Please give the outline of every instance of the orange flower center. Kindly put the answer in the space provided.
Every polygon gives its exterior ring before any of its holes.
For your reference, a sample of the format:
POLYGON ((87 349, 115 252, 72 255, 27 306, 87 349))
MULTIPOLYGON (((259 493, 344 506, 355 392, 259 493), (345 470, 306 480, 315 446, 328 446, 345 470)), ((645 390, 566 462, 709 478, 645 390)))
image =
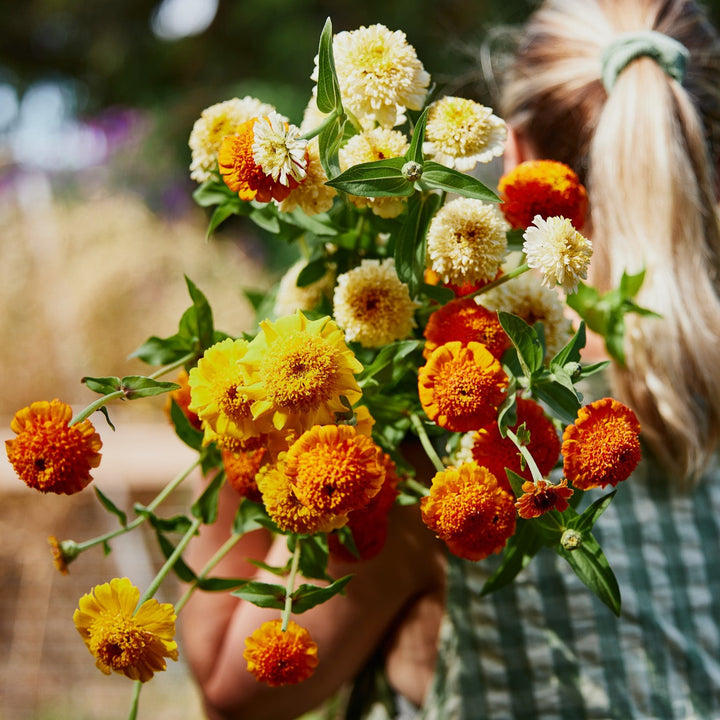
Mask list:
POLYGON ((147 646, 152 640, 152 634, 139 629, 133 619, 120 614, 116 615, 104 614, 89 628, 90 640, 89 647, 92 653, 109 668, 120 671, 135 665, 141 660, 147 646))

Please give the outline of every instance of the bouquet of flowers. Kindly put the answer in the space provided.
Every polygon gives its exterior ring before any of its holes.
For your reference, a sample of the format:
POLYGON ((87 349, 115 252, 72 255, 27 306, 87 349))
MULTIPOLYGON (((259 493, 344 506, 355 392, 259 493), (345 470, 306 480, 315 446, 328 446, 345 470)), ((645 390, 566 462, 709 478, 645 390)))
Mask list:
POLYGON ((525 162, 501 179, 497 195, 469 172, 503 153, 507 127, 489 108, 463 97, 431 97, 430 78, 404 34, 378 25, 333 35, 329 19, 322 33, 313 74, 314 90, 299 127, 257 98, 230 99, 205 109, 189 135, 196 203, 210 209, 209 235, 231 215, 241 215, 299 249, 299 259, 269 294, 248 293, 257 312, 257 332, 233 338, 214 327, 212 311, 203 292, 186 277, 191 302, 172 337, 150 337, 134 354, 157 370, 145 376, 83 378, 85 385, 100 396, 76 416, 59 400, 34 402, 16 414, 6 452, 20 479, 40 492, 79 493, 101 462, 101 439, 89 417, 100 411, 111 429, 111 404, 169 393, 171 419, 178 437, 197 452, 197 461, 130 518, 96 487, 98 501, 120 521, 116 531, 82 542, 50 538, 55 562, 62 573, 80 553, 148 523, 154 528, 166 562, 143 593, 126 578, 115 578, 83 595, 73 618, 78 631, 103 673, 117 672, 137 681, 130 717, 136 717, 139 688, 178 655, 174 623, 192 591, 226 592, 279 613, 247 639, 248 670, 270 686, 299 682, 312 675, 319 649, 301 624, 301 613, 342 592, 352 576, 329 578, 326 564, 331 554, 362 561, 381 551, 393 504, 416 505, 426 525, 454 554, 473 562, 503 552, 486 592, 507 585, 541 547, 553 547, 594 593, 619 613, 620 590, 591 528, 613 497, 613 490, 583 505, 584 491, 616 485, 628 477, 640 459, 639 426, 631 409, 608 397, 585 406, 576 385, 608 363, 582 364, 586 324, 604 335, 609 353, 622 363, 623 313, 644 311, 631 302, 643 276, 624 276, 621 287, 603 295, 583 284, 593 248, 581 232, 587 207, 586 192, 571 169, 552 161, 525 162), (286 567, 271 568, 283 581, 274 584, 213 575, 213 568, 244 534, 260 527, 286 537, 291 559, 286 567), (215 522, 222 484, 227 483, 242 497, 230 539, 204 568, 193 570, 183 560, 183 551, 202 525, 215 522), (182 516, 162 517, 162 503, 199 465, 205 477, 205 489, 182 516), (176 604, 160 603, 153 596, 171 571, 189 588, 176 604), (434 478, 420 476, 402 449, 422 450, 435 468, 434 478), (563 300, 583 318, 573 330, 563 300))

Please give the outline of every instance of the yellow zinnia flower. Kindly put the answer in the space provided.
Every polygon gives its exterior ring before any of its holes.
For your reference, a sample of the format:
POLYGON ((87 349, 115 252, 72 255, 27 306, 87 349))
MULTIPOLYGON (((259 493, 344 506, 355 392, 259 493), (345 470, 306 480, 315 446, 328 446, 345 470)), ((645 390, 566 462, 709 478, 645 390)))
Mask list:
POLYGON ((177 645, 174 640, 176 616, 172 605, 168 603, 161 604, 154 598, 147 600, 136 610, 141 592, 126 578, 116 579, 94 587, 91 593, 83 595, 73 616, 74 623, 90 652, 95 656, 97 667, 108 676, 113 671, 125 675, 131 679, 145 682, 152 678, 154 673, 167 669, 165 658, 177 660, 177 645))
POLYGON ((260 331, 248 348, 244 361, 255 369, 257 381, 244 389, 252 403, 252 415, 256 422, 271 420, 276 429, 302 432, 314 425, 334 423, 336 412, 347 412, 347 407, 340 398, 345 397, 351 406, 361 398, 361 390, 354 376, 362 370, 362 366, 345 343, 343 334, 328 316, 311 321, 300 312, 274 321, 262 321, 260 331))
POLYGON ((101 457, 99 452, 103 443, 89 419, 69 426, 72 415, 71 407, 54 398, 51 402, 43 401, 35 402, 16 413, 10 425, 17 437, 5 441, 7 456, 15 471, 25 484, 44 493, 73 494, 87 486, 92 479, 90 469, 98 467, 101 457))
POLYGON ((302 682, 312 675, 318 663, 317 646, 306 629, 291 621, 283 632, 281 620, 272 620, 264 623, 244 641, 246 646, 243 656, 247 663, 247 670, 255 675, 258 681, 266 683, 269 687, 275 687, 302 682))

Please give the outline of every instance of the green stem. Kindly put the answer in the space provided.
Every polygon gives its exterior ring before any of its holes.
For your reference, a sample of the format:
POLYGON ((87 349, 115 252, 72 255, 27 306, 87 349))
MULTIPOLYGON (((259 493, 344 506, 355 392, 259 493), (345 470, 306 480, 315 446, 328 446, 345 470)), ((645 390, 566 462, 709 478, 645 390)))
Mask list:
POLYGON ((403 484, 410 489, 414 490, 416 492, 421 496, 425 496, 429 495, 429 489, 421 483, 413 478, 408 477, 404 479, 403 484))
POLYGON ((542 474, 540 472, 535 461, 526 445, 522 444, 517 436, 510 428, 506 428, 506 434, 516 446, 530 469, 533 480, 536 484, 539 481, 543 480, 542 474))
POLYGON ((299 565, 300 555, 300 548, 301 540, 297 538, 290 571, 286 585, 285 604, 282 615, 282 620, 281 631, 286 631, 289 623, 292 606, 292 594, 294 590, 295 580, 299 565))
POLYGON ((189 361, 194 359, 196 354, 192 352, 169 364, 161 367, 149 376, 150 379, 156 379, 161 376, 184 365, 189 361))
POLYGON ((416 431, 422 445, 428 457, 431 461, 438 472, 442 472, 445 468, 445 467, 435 450, 429 438, 422 422, 418 416, 414 413, 410 413, 409 417, 416 431))
POLYGON ((196 517, 174 550, 168 558, 140 599, 137 608, 141 607, 143 603, 152 598, 189 543, 192 538, 196 533, 203 521, 196 517))
POLYGON ((142 682, 139 680, 135 680, 133 684, 133 689, 131 702, 128 720, 136 720, 138 711, 139 701, 140 692, 142 688, 142 682))
POLYGON ((500 286, 524 273, 530 269, 528 264, 525 263, 487 284, 472 293, 463 296, 463 298, 473 298, 500 286))
POLYGON ((328 126, 333 122, 334 122, 337 116, 337 110, 333 110, 329 115, 327 115, 319 125, 311 130, 301 135, 299 139, 310 141, 317 136, 328 126))
POLYGON ((201 570, 196 579, 190 586, 181 598, 175 605, 175 613, 178 615, 184 606, 190 598, 193 592, 197 589, 198 581, 205 579, 210 571, 220 562, 237 543, 241 539, 243 535, 238 533, 233 533, 223 545, 216 552, 201 570))
MULTIPOLYGON (((130 523, 120 528, 84 542, 77 544, 77 552, 80 553, 96 545, 103 543, 116 537, 132 531, 147 519, 146 515, 141 515, 130 523)), ((167 484, 146 508, 148 512, 153 512, 167 497, 172 492, 182 483, 201 462, 200 456, 189 467, 178 474, 171 482, 167 484)))

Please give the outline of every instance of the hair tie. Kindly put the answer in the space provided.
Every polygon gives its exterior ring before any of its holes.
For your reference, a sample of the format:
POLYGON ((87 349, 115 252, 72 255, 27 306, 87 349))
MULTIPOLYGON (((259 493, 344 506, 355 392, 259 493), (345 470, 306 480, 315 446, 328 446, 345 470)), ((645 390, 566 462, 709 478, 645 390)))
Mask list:
POLYGON ((619 33, 606 47, 602 56, 602 67, 601 74, 603 83, 607 92, 611 91, 619 74, 634 60, 642 56, 648 56, 655 60, 667 75, 682 83, 685 73, 686 63, 690 53, 683 44, 672 38, 660 32, 649 30, 619 33))

